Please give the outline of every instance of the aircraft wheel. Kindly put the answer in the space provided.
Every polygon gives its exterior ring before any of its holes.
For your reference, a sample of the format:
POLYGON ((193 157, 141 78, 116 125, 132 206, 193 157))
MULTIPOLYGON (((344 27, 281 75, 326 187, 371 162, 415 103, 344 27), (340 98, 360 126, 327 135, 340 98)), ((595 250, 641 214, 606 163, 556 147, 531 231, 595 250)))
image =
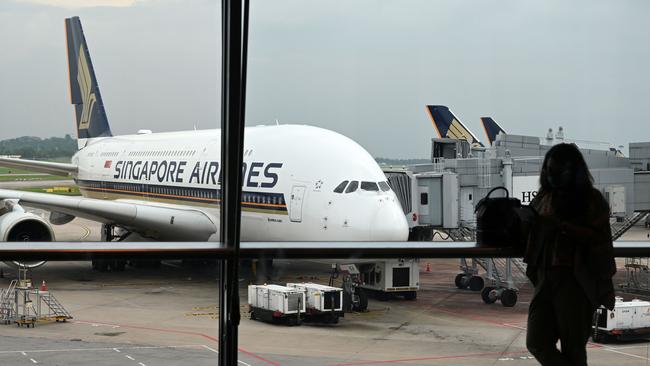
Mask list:
POLYGON ((480 291, 483 289, 484 285, 484 281, 482 277, 478 276, 472 276, 469 281, 469 287, 471 291, 480 291))
POLYGON ((518 298, 517 293, 515 290, 511 289, 504 289, 501 295, 501 302, 504 307, 511 307, 515 306, 516 303, 518 298))
POLYGON ((496 289, 493 287, 487 286, 489 287, 484 287, 482 291, 481 292, 481 297, 484 302, 484 303, 489 304, 495 303, 497 299, 496 296, 491 292, 496 289))
POLYGON ((467 287, 463 285, 463 277, 466 275, 463 273, 459 273, 461 274, 457 274, 455 278, 455 284, 459 289, 463 289, 467 287))

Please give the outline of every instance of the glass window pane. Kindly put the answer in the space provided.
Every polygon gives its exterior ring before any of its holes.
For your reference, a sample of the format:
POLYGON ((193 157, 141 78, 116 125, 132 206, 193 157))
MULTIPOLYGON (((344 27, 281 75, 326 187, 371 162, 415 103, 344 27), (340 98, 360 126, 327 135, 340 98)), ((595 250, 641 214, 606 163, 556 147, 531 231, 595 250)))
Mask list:
POLYGON ((345 193, 350 193, 354 192, 358 189, 359 183, 358 181, 351 181, 347 188, 346 187, 345 193))
POLYGON ((361 182, 361 189, 367 191, 379 191, 379 187, 378 187, 377 183, 373 182, 361 182))
POLYGON ((347 179, 346 181, 341 182, 334 190, 335 193, 343 193, 344 190, 348 183, 347 179))

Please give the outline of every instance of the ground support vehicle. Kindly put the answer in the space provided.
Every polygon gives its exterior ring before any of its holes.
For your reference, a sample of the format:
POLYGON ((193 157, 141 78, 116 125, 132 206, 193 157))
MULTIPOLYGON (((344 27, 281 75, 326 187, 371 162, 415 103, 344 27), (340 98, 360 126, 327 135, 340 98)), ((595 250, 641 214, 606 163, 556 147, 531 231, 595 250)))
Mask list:
POLYGON ((299 325, 304 317, 306 309, 305 292, 295 288, 276 285, 248 285, 248 300, 250 316, 252 320, 260 320, 273 323, 280 323, 292 325, 299 325))
POLYGON ((313 283, 287 283, 286 286, 301 291, 305 292, 306 310, 303 320, 307 322, 334 324, 338 323, 340 317, 344 317, 343 304, 343 288, 327 286, 313 283))

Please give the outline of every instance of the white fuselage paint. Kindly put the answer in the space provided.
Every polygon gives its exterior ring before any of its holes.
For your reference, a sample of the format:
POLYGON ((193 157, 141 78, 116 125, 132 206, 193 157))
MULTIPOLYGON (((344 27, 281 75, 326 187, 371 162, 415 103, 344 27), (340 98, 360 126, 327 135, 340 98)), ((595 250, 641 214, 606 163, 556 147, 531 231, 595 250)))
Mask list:
MULTIPOLYGON (((246 127, 245 132, 242 208, 242 241, 405 241, 408 235, 408 226, 399 202, 392 191, 371 191, 358 189, 350 193, 335 193, 334 189, 343 181, 374 182, 386 182, 386 177, 370 154, 352 140, 331 131, 315 127, 294 125, 246 127)), ((76 179, 84 196, 105 199, 148 201, 160 205, 200 209, 213 217, 217 223, 220 212, 218 192, 221 169, 220 158, 220 130, 193 131, 132 135, 93 139, 73 157, 73 163, 79 167, 76 179)))

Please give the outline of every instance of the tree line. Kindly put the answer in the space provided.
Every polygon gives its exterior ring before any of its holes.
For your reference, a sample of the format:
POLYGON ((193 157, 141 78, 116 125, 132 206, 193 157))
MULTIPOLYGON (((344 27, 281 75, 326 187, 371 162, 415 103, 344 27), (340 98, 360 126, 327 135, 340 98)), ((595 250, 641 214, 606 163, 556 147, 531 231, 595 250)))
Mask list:
POLYGON ((70 158, 77 150, 77 141, 68 134, 64 137, 52 137, 43 139, 38 137, 26 136, 10 139, 0 141, 0 155, 19 155, 23 158, 28 159, 39 159, 70 158))

